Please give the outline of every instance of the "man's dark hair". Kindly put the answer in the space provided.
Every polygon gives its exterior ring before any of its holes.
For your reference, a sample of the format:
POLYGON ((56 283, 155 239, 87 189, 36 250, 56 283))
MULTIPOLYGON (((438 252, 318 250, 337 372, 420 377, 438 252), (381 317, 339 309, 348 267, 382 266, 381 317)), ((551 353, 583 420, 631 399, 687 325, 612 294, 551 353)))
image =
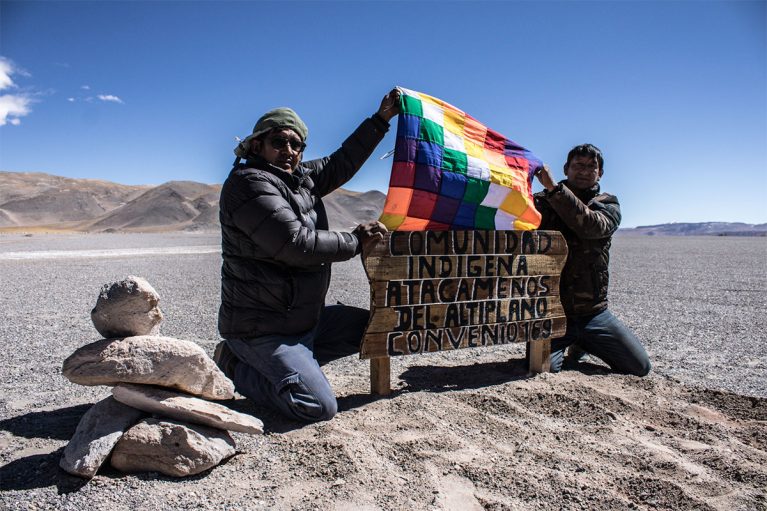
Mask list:
POLYGON ((592 144, 580 144, 569 151, 565 167, 567 168, 573 157, 586 156, 596 158, 600 170, 604 172, 604 161, 601 150, 592 144))

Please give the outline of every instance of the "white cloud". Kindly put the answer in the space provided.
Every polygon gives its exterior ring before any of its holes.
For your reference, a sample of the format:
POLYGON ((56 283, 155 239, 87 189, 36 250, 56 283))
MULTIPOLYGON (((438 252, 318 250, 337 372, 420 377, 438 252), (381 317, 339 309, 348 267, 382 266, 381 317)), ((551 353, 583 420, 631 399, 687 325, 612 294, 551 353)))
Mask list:
POLYGON ((4 90, 8 88, 15 87, 15 85, 11 77, 11 76, 15 71, 14 66, 12 62, 0 56, 0 90, 4 90))
POLYGON ((112 95, 103 95, 99 94, 101 95, 97 95, 98 99, 105 102, 114 102, 122 104, 124 103, 119 97, 112 95))
POLYGON ((0 126, 10 123, 12 125, 20 125, 20 117, 27 116, 30 112, 29 106, 32 102, 32 99, 25 95, 13 95, 8 94, 0 96, 0 126))
POLYGON ((83 85, 82 84, 81 89, 85 90, 89 90, 91 89, 89 85, 83 85))
POLYGON ((70 102, 74 102, 76 101, 74 97, 70 97, 66 99, 68 100, 66 101, 70 102))
MULTIPOLYGON (((7 124, 18 125, 21 123, 20 117, 27 116, 30 112, 30 106, 33 100, 29 94, 23 92, 15 94, 5 94, 0 97, 0 127, 7 124)), ((0 91, 17 87, 12 78, 12 75, 17 74, 24 76, 28 76, 30 74, 18 68, 12 61, 0 56, 0 91)))

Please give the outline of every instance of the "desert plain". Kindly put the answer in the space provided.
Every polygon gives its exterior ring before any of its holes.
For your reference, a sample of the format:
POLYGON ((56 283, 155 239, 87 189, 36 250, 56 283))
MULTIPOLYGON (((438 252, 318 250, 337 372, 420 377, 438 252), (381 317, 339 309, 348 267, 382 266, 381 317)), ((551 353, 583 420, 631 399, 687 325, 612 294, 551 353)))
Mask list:
MULTIPOLYGON (((594 358, 575 371, 527 376, 522 344, 396 358, 392 360, 392 395, 386 399, 369 395, 369 363, 352 356, 326 365, 326 374, 337 393, 340 412, 331 422, 303 426, 237 398, 226 405, 264 420, 265 436, 234 433, 239 452, 223 464, 195 477, 176 479, 153 473, 126 475, 105 466, 91 482, 71 476, 58 468, 60 454, 89 405, 109 395, 108 387, 80 387, 60 376, 61 362, 78 347, 100 339, 89 318, 102 284, 133 274, 146 278, 159 293, 165 317, 161 334, 198 342, 210 355, 219 339, 216 327, 220 280, 220 240, 217 232, 149 234, 0 234, 0 345, 5 356, 0 368, 0 508, 13 510, 256 509, 380 510, 457 509, 519 510, 534 509, 767 509, 767 238, 616 236, 612 249, 610 307, 645 343, 654 367, 646 379, 612 374, 594 358)), ((359 259, 335 265, 328 302, 368 307, 369 288, 359 259)))

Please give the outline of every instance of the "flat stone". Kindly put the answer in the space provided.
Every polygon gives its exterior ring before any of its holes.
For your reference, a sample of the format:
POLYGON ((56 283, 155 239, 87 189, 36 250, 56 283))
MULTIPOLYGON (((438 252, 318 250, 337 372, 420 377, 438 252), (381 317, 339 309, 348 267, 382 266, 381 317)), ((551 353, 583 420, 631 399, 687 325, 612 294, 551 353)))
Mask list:
POLYGON ((121 339, 104 339, 87 345, 80 348, 64 361, 61 373, 73 383, 90 386, 99 385, 115 385, 119 383, 135 383, 168 387, 208 399, 221 400, 234 398, 234 385, 220 370, 204 350, 193 342, 166 337, 154 336, 137 336, 121 339))
POLYGON ((185 424, 169 420, 145 419, 125 433, 114 448, 111 458, 111 465, 122 472, 143 472, 154 471, 175 477, 182 477, 197 474, 217 465, 223 460, 235 454, 235 442, 226 431, 198 425, 185 424))
POLYGON ((225 406, 180 393, 150 386, 125 384, 119 384, 112 389, 113 396, 117 400, 125 404, 146 412, 163 416, 173 419, 233 431, 255 434, 263 434, 263 423, 255 417, 237 412, 225 406))
POLYGON ((153 287, 143 277, 129 276, 123 280, 106 284, 101 289, 96 305, 91 313, 91 318, 96 329, 105 338, 118 338, 142 335, 159 335, 159 325, 163 318, 163 314, 158 305, 160 297, 153 287))
POLYGON ((125 431, 141 420, 146 414, 139 410, 119 402, 110 396, 94 404, 82 417, 72 438, 65 448, 59 464, 62 469, 71 474, 86 478, 91 478, 95 475, 125 431))

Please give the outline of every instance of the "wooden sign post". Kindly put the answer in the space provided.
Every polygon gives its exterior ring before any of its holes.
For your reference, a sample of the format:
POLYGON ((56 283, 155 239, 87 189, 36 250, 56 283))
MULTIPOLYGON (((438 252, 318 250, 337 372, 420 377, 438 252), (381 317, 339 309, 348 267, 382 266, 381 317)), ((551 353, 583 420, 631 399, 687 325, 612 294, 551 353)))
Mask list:
POLYGON ((552 231, 395 231, 386 234, 383 240, 363 255, 363 262, 371 287, 371 314, 361 348, 361 359, 371 359, 371 392, 385 396, 390 393, 390 357, 467 348, 484 347, 519 342, 528 343, 531 372, 548 371, 551 338, 565 335, 566 320, 559 298, 559 279, 567 254, 567 245, 561 233, 552 231))

